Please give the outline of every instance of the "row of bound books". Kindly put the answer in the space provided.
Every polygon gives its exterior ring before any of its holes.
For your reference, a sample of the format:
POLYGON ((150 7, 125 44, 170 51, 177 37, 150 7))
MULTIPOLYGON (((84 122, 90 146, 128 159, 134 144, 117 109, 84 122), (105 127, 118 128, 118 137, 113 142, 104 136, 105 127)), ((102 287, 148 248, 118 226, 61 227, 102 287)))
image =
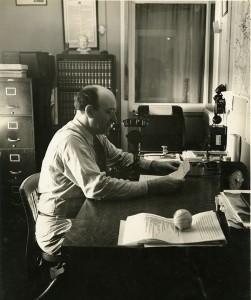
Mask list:
POLYGON ((80 88, 93 84, 97 85, 101 85, 109 89, 111 89, 112 88, 111 75, 100 73, 84 73, 80 76, 76 76, 76 75, 72 73, 67 72, 63 75, 61 74, 58 79, 58 86, 61 88, 80 88))
POLYGON ((113 89, 113 60, 108 58, 101 58, 99 59, 95 56, 85 56, 80 59, 77 57, 72 58, 58 55, 58 87, 68 89, 66 88, 79 89, 88 85, 94 84, 101 85, 109 89, 113 89))
POLYGON ((76 70, 74 71, 80 73, 84 70, 87 72, 106 72, 110 73, 112 68, 112 62, 109 60, 82 60, 72 60, 68 59, 70 60, 59 60, 58 65, 59 72, 65 70, 72 70, 70 71, 76 70))
POLYGON ((78 92, 59 92, 59 98, 60 100, 58 104, 59 110, 59 123, 61 124, 65 124, 69 121, 72 120, 75 114, 74 102, 74 98, 77 93, 78 92))

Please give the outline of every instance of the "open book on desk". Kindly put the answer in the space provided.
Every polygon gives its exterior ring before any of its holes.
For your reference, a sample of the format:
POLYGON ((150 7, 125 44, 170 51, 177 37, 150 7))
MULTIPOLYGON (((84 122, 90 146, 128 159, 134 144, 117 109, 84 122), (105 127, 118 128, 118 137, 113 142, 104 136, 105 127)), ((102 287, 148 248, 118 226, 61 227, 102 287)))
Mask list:
POLYGON ((153 214, 145 213, 141 213, 127 217, 126 221, 121 221, 120 226, 120 231, 118 245, 130 246, 143 245, 166 245, 181 246, 196 245, 194 246, 203 245, 221 245, 226 243, 226 240, 215 212, 211 211, 207 211, 193 215, 192 224, 191 228, 181 231, 174 225, 172 218, 167 218, 153 214))

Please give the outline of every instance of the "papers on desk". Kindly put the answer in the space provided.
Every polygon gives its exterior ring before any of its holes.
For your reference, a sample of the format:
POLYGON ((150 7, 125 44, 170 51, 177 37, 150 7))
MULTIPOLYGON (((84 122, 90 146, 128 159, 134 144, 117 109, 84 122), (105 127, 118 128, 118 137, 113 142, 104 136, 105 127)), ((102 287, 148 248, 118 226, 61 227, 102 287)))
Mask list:
MULTIPOLYGON (((183 179, 187 173, 190 169, 190 164, 188 160, 183 160, 185 161, 182 161, 178 169, 175 171, 169 174, 170 177, 177 179, 183 179)), ((160 177, 162 176, 150 175, 146 175, 142 174, 144 175, 140 175, 139 181, 145 181, 155 179, 160 177)))
POLYGON ((202 162, 202 156, 200 156, 194 155, 196 154, 192 151, 183 151, 181 156, 183 160, 188 159, 190 163, 191 162, 202 162))
POLYGON ((216 204, 216 209, 220 209, 224 213, 229 227, 232 227, 240 229, 243 228, 251 228, 250 217, 250 190, 225 190, 216 196, 215 200, 216 204), (246 200, 249 199, 249 202, 246 200))
POLYGON ((149 160, 167 161, 180 161, 180 155, 178 154, 172 154, 172 153, 164 155, 160 153, 146 153, 148 154, 144 154, 144 159, 149 160))
POLYGON ((119 234, 118 245, 136 246, 141 244, 148 246, 178 245, 182 246, 187 245, 206 245, 204 244, 220 245, 227 242, 221 228, 215 212, 211 211, 207 211, 194 215, 191 228, 181 231, 177 228, 175 226, 172 218, 166 218, 158 215, 146 213, 141 213, 127 217, 126 221, 121 220, 119 234))

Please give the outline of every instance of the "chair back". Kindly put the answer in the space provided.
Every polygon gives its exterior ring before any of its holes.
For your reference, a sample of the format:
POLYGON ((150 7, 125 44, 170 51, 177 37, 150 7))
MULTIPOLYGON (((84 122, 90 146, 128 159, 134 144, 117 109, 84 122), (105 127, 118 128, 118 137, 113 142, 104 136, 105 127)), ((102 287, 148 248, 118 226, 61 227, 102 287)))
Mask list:
POLYGON ((41 251, 38 246, 36 241, 35 232, 35 226, 38 215, 37 204, 39 199, 38 186, 39 178, 41 173, 37 173, 31 175, 23 181, 21 185, 19 190, 25 212, 26 216, 27 224, 27 230, 26 253, 26 262, 28 277, 32 278, 39 275, 39 269, 38 269, 41 256, 41 251))
POLYGON ((139 106, 138 114, 140 118, 141 117, 148 119, 148 125, 141 128, 142 139, 140 147, 142 153, 147 152, 158 152, 162 151, 162 145, 166 145, 168 147, 168 151, 177 152, 182 152, 185 148, 185 119, 183 114, 183 110, 180 106, 172 105, 171 107, 170 114, 163 115, 157 114, 151 114, 151 107, 142 105, 144 106, 139 106), (144 114, 141 112, 145 110, 144 114))

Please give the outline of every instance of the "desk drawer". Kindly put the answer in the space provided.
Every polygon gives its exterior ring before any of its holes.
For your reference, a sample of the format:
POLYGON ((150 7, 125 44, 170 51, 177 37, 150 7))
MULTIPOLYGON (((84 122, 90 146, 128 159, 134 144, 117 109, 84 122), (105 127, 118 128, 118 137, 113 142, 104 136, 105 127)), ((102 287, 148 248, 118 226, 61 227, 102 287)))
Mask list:
POLYGON ((34 150, 25 150, 11 149, 6 150, 0 150, 0 157, 1 163, 0 163, 2 170, 1 170, 3 182, 8 183, 6 184, 14 186, 16 185, 20 185, 25 178, 32 174, 36 172, 35 167, 35 154, 34 150))
POLYGON ((1 116, 0 121, 0 148, 32 148, 34 147, 34 143, 33 126, 32 117, 26 116, 21 117, 17 117, 1 116))
POLYGON ((32 115, 32 102, 31 81, 28 79, 16 79, 0 78, 0 114, 11 115, 9 114, 22 115, 32 115))

